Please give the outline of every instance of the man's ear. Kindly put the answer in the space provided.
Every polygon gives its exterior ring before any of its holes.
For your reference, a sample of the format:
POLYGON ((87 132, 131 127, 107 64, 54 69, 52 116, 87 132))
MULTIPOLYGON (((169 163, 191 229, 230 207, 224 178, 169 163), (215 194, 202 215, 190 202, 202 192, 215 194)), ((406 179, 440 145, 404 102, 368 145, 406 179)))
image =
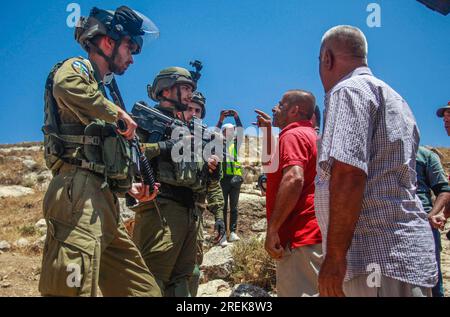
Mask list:
POLYGON ((100 42, 100 46, 106 55, 109 56, 112 52, 114 48, 115 44, 115 41, 111 38, 108 36, 103 36, 100 42))
POLYGON ((334 57, 333 52, 329 49, 325 49, 324 53, 323 54, 323 58, 322 62, 324 66, 327 70, 331 70, 333 68, 334 64, 334 57))
POLYGON ((166 89, 168 88, 164 89, 163 89, 161 93, 162 96, 166 98, 170 97, 170 89, 166 89))
POLYGON ((293 105, 289 107, 288 112, 289 116, 297 116, 300 112, 300 106, 298 105, 293 105))

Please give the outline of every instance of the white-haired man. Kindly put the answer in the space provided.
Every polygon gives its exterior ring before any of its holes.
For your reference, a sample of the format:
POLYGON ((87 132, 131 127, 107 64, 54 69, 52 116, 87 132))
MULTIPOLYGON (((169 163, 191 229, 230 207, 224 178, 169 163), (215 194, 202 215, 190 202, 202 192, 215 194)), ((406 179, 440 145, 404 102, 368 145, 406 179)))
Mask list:
POLYGON ((359 29, 349 26, 337 26, 326 32, 322 40, 320 52, 320 75, 325 92, 325 119, 321 145, 315 199, 316 213, 323 236, 325 257, 319 276, 319 292, 323 296, 431 296, 431 287, 437 283, 437 270, 432 232, 425 213, 416 192, 415 159, 419 141, 419 133, 414 116, 405 100, 388 85, 375 77, 367 65, 367 40, 359 29))

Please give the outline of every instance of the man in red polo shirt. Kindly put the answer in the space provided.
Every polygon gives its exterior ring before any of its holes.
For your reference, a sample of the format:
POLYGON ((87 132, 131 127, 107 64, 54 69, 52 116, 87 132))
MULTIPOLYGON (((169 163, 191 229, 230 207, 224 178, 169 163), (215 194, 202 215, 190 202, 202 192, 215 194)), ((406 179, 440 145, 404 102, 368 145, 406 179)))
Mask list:
MULTIPOLYGON (((312 125, 311 119, 314 113, 315 105, 315 98, 311 93, 300 90, 291 90, 285 93, 281 101, 272 110, 274 116, 273 125, 281 129, 278 146, 268 166, 273 172, 267 174, 266 206, 268 223, 265 247, 270 256, 277 261, 277 293, 279 297, 310 296, 318 294, 318 275, 322 258, 321 235, 314 209, 314 199, 317 152, 316 140, 317 134, 312 125)), ((258 111, 258 126, 270 129, 270 116, 258 111)))

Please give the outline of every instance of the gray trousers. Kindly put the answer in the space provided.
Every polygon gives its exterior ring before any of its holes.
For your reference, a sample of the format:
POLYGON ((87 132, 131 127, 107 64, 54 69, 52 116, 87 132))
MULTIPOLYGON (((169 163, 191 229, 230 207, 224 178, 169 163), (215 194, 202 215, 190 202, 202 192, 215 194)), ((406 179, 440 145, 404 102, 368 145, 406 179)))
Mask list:
POLYGON ((368 279, 369 275, 360 275, 343 284, 344 294, 348 297, 431 297, 431 288, 423 287, 410 284, 384 276, 381 276, 379 286, 381 287, 372 287, 368 286, 368 279))

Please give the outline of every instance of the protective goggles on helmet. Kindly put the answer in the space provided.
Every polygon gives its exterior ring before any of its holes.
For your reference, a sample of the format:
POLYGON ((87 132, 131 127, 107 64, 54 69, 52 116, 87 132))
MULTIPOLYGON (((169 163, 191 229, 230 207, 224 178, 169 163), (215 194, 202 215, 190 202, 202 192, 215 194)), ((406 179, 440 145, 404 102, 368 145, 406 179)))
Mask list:
POLYGON ((129 36, 131 40, 138 47, 132 54, 138 54, 140 53, 145 42, 149 42, 159 37, 159 30, 153 22, 147 17, 141 13, 135 10, 133 10, 125 6, 121 6, 114 12, 114 16, 111 22, 110 30, 112 38, 118 39, 124 36, 129 36))

